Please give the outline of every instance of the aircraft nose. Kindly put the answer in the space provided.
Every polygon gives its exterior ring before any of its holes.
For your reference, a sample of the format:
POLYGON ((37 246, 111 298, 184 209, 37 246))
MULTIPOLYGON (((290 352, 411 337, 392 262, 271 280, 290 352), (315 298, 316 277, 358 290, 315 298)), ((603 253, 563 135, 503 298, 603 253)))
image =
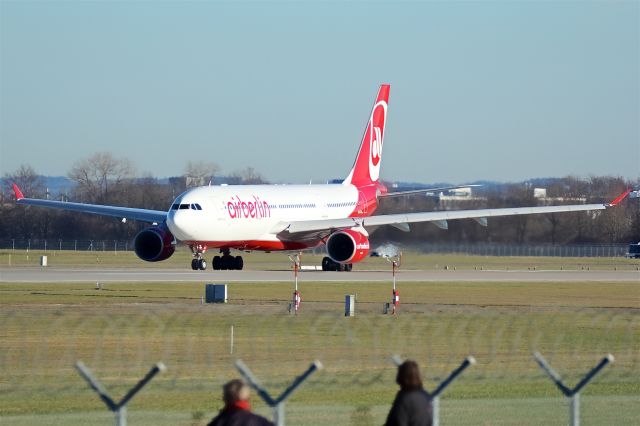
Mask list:
POLYGON ((190 226, 191 222, 188 217, 188 211, 180 211, 178 210, 169 215, 167 219, 167 225, 169 229, 174 236, 180 240, 187 240, 191 238, 190 226))

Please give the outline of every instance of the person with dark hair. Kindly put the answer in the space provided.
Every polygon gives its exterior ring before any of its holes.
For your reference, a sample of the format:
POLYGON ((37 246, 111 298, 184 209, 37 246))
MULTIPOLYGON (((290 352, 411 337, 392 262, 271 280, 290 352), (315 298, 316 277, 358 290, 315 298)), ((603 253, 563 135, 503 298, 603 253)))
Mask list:
POLYGON ((207 425, 210 426, 273 426, 273 423, 262 417, 251 413, 250 405, 248 400, 250 392, 249 387, 239 379, 235 379, 230 381, 223 386, 223 400, 225 405, 218 415, 207 425))
POLYGON ((385 426, 431 426, 433 417, 431 401, 428 393, 424 390, 419 370, 418 364, 412 360, 407 360, 399 366, 396 378, 396 382, 400 387, 387 418, 385 426))

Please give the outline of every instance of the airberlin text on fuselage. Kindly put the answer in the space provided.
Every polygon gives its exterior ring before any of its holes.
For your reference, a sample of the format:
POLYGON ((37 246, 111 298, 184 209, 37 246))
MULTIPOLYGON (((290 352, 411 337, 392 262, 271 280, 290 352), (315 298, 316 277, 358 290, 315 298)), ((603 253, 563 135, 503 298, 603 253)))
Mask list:
POLYGON ((271 217, 270 207, 268 202, 260 200, 258 196, 253 195, 253 201, 242 201, 240 197, 236 195, 227 204, 227 211, 231 219, 250 218, 260 218, 271 217))

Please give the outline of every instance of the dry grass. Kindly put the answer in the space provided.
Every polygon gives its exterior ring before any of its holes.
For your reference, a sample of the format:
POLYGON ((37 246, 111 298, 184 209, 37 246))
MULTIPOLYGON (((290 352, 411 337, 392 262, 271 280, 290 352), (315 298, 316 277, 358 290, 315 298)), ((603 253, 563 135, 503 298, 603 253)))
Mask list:
MULTIPOLYGON (((393 366, 388 357, 394 353, 418 359, 425 368, 425 382, 430 389, 470 353, 480 361, 448 390, 443 401, 443 420, 453 424, 524 424, 522 419, 535 419, 528 424, 541 424, 535 414, 543 411, 547 423, 560 423, 567 417, 558 391, 540 372, 530 356, 533 350, 541 350, 572 385, 607 352, 616 354, 616 363, 609 367, 586 389, 583 409, 604 423, 625 424, 639 415, 637 401, 640 396, 640 287, 636 282, 540 283, 400 283, 402 307, 398 317, 381 315, 382 305, 391 295, 388 283, 302 283, 303 311, 295 317, 286 313, 292 283, 231 283, 229 305, 200 305, 203 285, 184 283, 112 283, 97 291, 92 284, 0 284, 0 328, 1 346, 0 421, 12 424, 89 424, 103 418, 104 407, 72 368, 76 360, 83 359, 114 395, 123 395, 156 361, 163 360, 170 370, 155 379, 132 403, 130 421, 140 424, 203 424, 220 404, 212 394, 225 381, 237 375, 232 362, 241 357, 276 395, 315 358, 327 366, 294 394, 287 411, 291 424, 380 424, 395 391, 393 366), (357 293, 357 317, 342 317, 344 294, 357 293), (230 354, 230 328, 234 326, 234 349, 230 354)), ((269 413, 264 404, 254 401, 259 411, 269 413)))

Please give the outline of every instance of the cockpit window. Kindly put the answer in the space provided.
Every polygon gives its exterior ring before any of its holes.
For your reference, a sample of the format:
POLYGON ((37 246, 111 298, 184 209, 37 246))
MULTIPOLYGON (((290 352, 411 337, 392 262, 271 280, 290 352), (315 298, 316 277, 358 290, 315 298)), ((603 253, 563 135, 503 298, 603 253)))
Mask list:
POLYGON ((171 207, 172 210, 179 210, 177 209, 184 210, 188 209, 195 210, 202 210, 202 209, 201 205, 197 203, 192 203, 194 204, 173 204, 171 207))

